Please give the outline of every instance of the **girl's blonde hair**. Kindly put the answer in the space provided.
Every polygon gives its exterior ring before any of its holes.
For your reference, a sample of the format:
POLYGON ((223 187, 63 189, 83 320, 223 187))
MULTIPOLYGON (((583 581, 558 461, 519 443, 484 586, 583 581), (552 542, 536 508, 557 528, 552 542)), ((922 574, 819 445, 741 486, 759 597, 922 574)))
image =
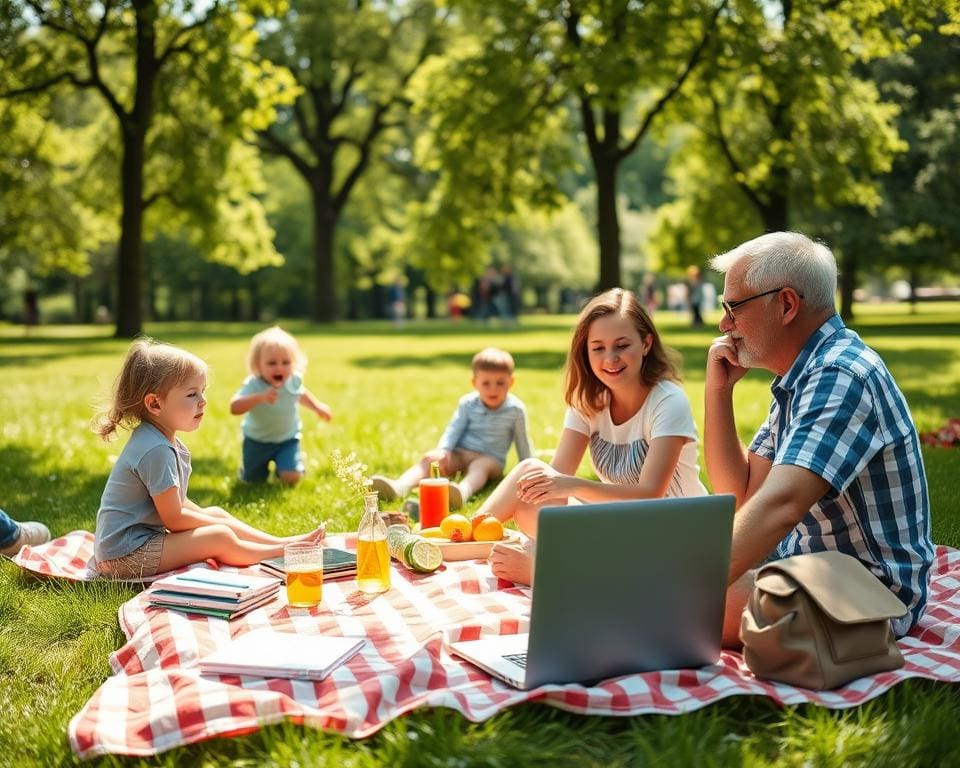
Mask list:
POLYGON ((249 372, 255 376, 260 375, 259 366, 260 357, 264 349, 278 348, 289 351, 293 358, 293 367, 297 372, 302 374, 306 367, 307 359, 301 350, 295 338, 278 326, 273 326, 258 333, 252 338, 247 358, 247 365, 249 372))
POLYGON ((567 360, 566 373, 565 402, 569 406, 590 416, 599 412, 607 405, 608 389, 594 374, 589 363, 588 336, 590 327, 595 320, 611 314, 617 314, 631 322, 641 338, 652 337, 652 344, 641 366, 640 377, 644 384, 651 386, 664 379, 680 382, 681 378, 678 353, 663 344, 649 315, 631 291, 615 288, 593 298, 582 310, 575 328, 567 360))
POLYGON ((150 393, 164 396, 173 388, 180 385, 193 376, 206 375, 207 369, 206 363, 194 355, 175 346, 144 337, 134 341, 128 351, 120 372, 115 382, 109 403, 97 417, 94 429, 105 440, 112 439, 118 428, 131 429, 149 417, 143 400, 150 393))

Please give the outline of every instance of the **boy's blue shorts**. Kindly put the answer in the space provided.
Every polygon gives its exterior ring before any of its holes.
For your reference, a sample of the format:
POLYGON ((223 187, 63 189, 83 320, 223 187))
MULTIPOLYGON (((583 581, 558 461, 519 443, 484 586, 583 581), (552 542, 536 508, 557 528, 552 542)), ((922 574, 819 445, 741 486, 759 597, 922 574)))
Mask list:
POLYGON ((240 473, 240 478, 245 481, 254 482, 262 482, 267 480, 269 475, 269 461, 274 461, 277 474, 287 471, 295 471, 303 475, 305 469, 300 451, 300 439, 294 438, 278 443, 261 442, 244 436, 242 448, 242 465, 240 473))

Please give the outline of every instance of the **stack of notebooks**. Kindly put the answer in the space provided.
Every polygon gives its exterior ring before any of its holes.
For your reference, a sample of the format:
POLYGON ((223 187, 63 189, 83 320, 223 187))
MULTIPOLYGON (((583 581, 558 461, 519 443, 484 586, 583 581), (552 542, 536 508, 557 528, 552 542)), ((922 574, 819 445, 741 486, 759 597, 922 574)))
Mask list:
POLYGON ((273 600, 277 595, 281 583, 276 577, 240 574, 233 572, 225 572, 202 567, 165 577, 154 582, 146 594, 150 605, 181 611, 229 619, 237 617, 273 600))
MULTIPOLYGON (((329 547, 323 547, 323 580, 331 580, 352 577, 356 576, 357 564, 356 554, 345 550, 329 547)), ((260 563, 260 568, 264 573, 285 579, 286 575, 283 556, 265 560, 260 563)))
POLYGON ((366 641, 362 638, 298 634, 278 632, 268 629, 258 629, 245 634, 209 655, 198 660, 201 674, 232 674, 265 677, 322 680, 332 671, 360 650, 366 641))

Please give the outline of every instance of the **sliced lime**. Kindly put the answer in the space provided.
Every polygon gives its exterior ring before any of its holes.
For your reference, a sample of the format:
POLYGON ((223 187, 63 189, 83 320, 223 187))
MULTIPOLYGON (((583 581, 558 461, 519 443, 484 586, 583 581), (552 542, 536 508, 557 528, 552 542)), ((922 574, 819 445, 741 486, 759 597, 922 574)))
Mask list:
POLYGON ((403 562, 401 554, 408 538, 412 535, 407 526, 400 524, 395 524, 387 527, 387 542, 390 556, 399 561, 403 562))
POLYGON ((433 542, 418 537, 413 541, 407 544, 404 550, 404 560, 413 570, 423 573, 429 573, 435 571, 443 562, 441 549, 433 542))

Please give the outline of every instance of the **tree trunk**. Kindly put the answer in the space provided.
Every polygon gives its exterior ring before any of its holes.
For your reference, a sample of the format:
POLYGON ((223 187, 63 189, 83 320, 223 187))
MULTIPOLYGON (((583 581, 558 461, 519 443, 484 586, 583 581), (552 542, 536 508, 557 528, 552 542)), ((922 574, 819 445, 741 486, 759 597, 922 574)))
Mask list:
POLYGON ((920 273, 918 267, 915 265, 911 265, 908 272, 908 276, 910 288, 910 294, 909 298, 911 314, 916 314, 918 309, 917 298, 917 294, 916 290, 919 284, 920 278, 920 273))
POLYGON ((314 245, 313 303, 309 314, 313 321, 323 323, 333 322, 338 318, 335 284, 334 251, 335 247, 335 230, 337 214, 330 199, 327 185, 319 185, 314 182, 311 186, 313 207, 314 245))
POLYGON ((786 231, 788 228, 788 200, 786 194, 775 191, 768 196, 768 199, 760 211, 764 227, 766 232, 775 232, 786 231))
POLYGON ((248 280, 248 284, 250 299, 250 320, 259 322, 261 315, 261 299, 257 281, 254 276, 254 279, 248 280))
POLYGON ((123 152, 121 171, 122 201, 120 244, 117 257, 117 277, 116 338, 132 338, 142 331, 143 318, 142 301, 143 251, 142 233, 143 217, 143 182, 145 130, 134 123, 122 126, 123 152))
POLYGON ((143 241, 145 138, 152 119, 153 89, 158 71, 158 62, 156 56, 156 7, 153 0, 134 0, 133 7, 136 20, 136 55, 133 108, 126 114, 117 106, 114 110, 119 121, 123 145, 121 172, 122 196, 121 231, 118 259, 116 337, 131 338, 142 331, 143 319, 143 241))
POLYGON ((617 160, 599 153, 594 159, 597 188, 597 201, 598 233, 600 256, 600 276, 598 290, 602 291, 621 286, 620 246, 620 228, 617 207, 617 160))
POLYGON ((845 322, 852 321, 854 316, 853 307, 853 294, 856 286, 858 266, 858 254, 855 246, 843 249, 841 257, 839 281, 840 293, 840 314, 845 322))

